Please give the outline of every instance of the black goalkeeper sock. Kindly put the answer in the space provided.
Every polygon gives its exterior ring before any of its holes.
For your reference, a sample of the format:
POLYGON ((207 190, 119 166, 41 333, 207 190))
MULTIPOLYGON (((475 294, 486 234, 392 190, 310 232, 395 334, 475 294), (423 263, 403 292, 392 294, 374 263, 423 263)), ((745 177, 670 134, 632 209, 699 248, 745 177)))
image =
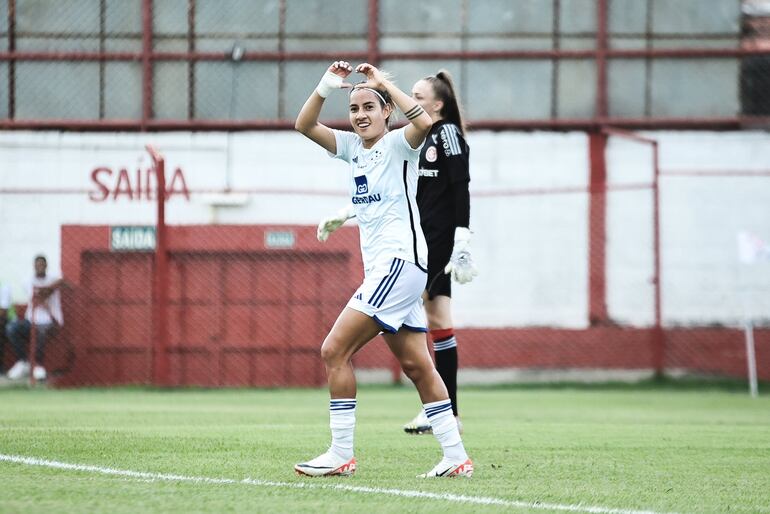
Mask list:
POLYGON ((431 330, 435 355, 436 368, 447 388, 452 405, 452 409, 454 416, 458 416, 457 387, 458 356, 456 339, 452 329, 431 330))

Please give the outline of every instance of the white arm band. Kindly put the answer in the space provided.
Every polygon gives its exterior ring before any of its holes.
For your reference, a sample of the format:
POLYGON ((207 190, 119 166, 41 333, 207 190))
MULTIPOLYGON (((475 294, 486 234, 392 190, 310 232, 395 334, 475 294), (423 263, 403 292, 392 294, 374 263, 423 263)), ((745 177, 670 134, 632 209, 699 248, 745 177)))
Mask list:
POLYGON ((455 242, 462 241, 470 241, 471 237, 471 232, 469 228, 465 227, 456 227, 454 237, 455 242))
POLYGON ((343 81, 342 77, 331 72, 327 71, 322 77, 318 85, 315 90, 322 98, 327 98, 332 91, 341 87, 343 81))

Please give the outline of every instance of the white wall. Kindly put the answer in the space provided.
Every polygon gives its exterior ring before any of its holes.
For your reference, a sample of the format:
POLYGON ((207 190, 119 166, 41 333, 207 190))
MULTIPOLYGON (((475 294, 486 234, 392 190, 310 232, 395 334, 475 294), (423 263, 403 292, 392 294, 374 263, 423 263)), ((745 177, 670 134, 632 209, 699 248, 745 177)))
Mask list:
MULTIPOLYGON (((324 151, 294 132, 263 132, 227 134, 77 134, 46 132, 0 132, 0 280, 13 285, 16 300, 23 300, 22 285, 31 273, 33 255, 47 253, 52 271, 59 269, 59 225, 66 223, 101 224, 154 224, 154 202, 128 199, 127 195, 96 202, 88 196, 100 196, 90 174, 97 167, 108 167, 114 176, 101 182, 114 189, 119 168, 127 168, 130 176, 150 165, 143 145, 153 142, 166 156, 168 177, 181 167, 189 190, 261 190, 259 194, 243 195, 244 205, 212 207, 212 195, 193 194, 190 202, 175 194, 168 207, 169 223, 293 223, 315 225, 318 219, 338 209, 346 200, 346 171, 344 163, 326 157, 324 151), (66 190, 68 194, 7 194, 17 189, 66 190)), ((455 286, 455 324, 459 326, 585 326, 588 308, 588 194, 589 165, 587 137, 581 133, 474 132, 468 137, 471 148, 473 251, 481 274, 471 285, 455 286)), ((770 241, 770 176, 719 178, 664 176, 661 182, 663 313, 667 323, 734 323, 741 317, 745 304, 755 317, 770 319, 770 262, 740 267, 736 259, 736 233, 744 228, 770 241)), ((610 315, 619 322, 646 325, 653 319, 652 190, 626 189, 609 193, 607 225, 607 296, 610 315)), ((770 135, 759 132, 725 133, 648 133, 660 141, 662 171, 693 171, 770 170, 770 135)), ((611 187, 652 182, 652 152, 645 146, 611 137, 607 152, 608 178, 611 187)))

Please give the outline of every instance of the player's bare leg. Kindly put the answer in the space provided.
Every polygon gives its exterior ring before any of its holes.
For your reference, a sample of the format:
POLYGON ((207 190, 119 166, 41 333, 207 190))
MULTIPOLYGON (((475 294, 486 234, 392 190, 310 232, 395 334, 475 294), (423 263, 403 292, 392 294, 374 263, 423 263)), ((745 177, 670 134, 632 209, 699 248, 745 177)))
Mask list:
POLYGON ((300 475, 313 476, 348 476, 354 474, 356 467, 356 461, 353 455, 353 434, 355 425, 356 383, 351 361, 353 355, 363 346, 380 332, 380 327, 372 318, 347 306, 340 315, 322 345, 321 353, 326 369, 330 395, 330 426, 332 434, 332 440, 329 450, 312 460, 295 465, 295 472, 300 475))
POLYGON ((381 332, 381 327, 369 316, 347 306, 339 316, 323 343, 321 350, 321 354, 326 370, 330 394, 330 398, 355 398, 356 392, 356 383, 351 360, 353 355, 368 342, 381 332))
POLYGON ((391 350, 398 360, 405 374, 414 384, 423 403, 434 402, 440 400, 448 399, 447 390, 433 364, 425 342, 426 335, 422 332, 417 332, 402 328, 395 334, 382 334, 391 350))
POLYGON ((464 448, 445 385, 434 366, 425 342, 425 334, 402 328, 395 334, 385 334, 384 338, 393 353, 397 358, 405 374, 414 383, 422 402, 434 435, 440 444, 444 453, 444 458, 431 471, 418 476, 423 477, 470 477, 473 473, 473 465, 464 448))
POLYGON ((423 296, 424 305, 428 322, 428 328, 432 330, 435 329, 444 329, 451 328, 453 325, 451 314, 451 298, 444 295, 437 295, 430 299, 428 294, 424 291, 423 296))
MULTIPOLYGON (((423 294, 424 307, 431 336, 428 341, 434 346, 436 368, 446 386, 460 433, 462 433, 462 424, 459 418, 457 402, 457 372, 458 368, 457 345, 452 327, 451 306, 451 297, 443 295, 436 295, 431 300, 426 290, 423 294)), ((431 433, 431 428, 423 409, 412 420, 403 426, 404 432, 416 435, 431 433)))

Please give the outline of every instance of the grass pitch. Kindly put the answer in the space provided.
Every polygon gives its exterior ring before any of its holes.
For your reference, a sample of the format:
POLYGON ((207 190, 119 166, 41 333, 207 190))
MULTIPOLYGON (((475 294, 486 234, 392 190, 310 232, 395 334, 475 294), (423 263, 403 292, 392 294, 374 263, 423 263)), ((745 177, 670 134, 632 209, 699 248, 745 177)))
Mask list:
POLYGON ((770 513, 770 398, 751 399, 742 392, 623 387, 594 389, 546 388, 464 389, 459 399, 465 428, 464 441, 477 469, 472 480, 419 480, 414 476, 431 468, 440 459, 440 450, 433 436, 407 436, 400 428, 420 407, 415 391, 405 388, 361 388, 358 396, 356 454, 359 466, 356 476, 346 479, 315 479, 296 477, 291 466, 325 451, 329 441, 327 392, 320 390, 79 390, 7 389, 0 392, 0 512, 38 513, 97 512, 113 513, 290 512, 378 513, 383 512, 589 512, 627 514, 637 511, 719 513, 770 513), (13 456, 41 459, 36 464, 9 461, 13 456), (51 461, 84 467, 52 468, 51 461))

